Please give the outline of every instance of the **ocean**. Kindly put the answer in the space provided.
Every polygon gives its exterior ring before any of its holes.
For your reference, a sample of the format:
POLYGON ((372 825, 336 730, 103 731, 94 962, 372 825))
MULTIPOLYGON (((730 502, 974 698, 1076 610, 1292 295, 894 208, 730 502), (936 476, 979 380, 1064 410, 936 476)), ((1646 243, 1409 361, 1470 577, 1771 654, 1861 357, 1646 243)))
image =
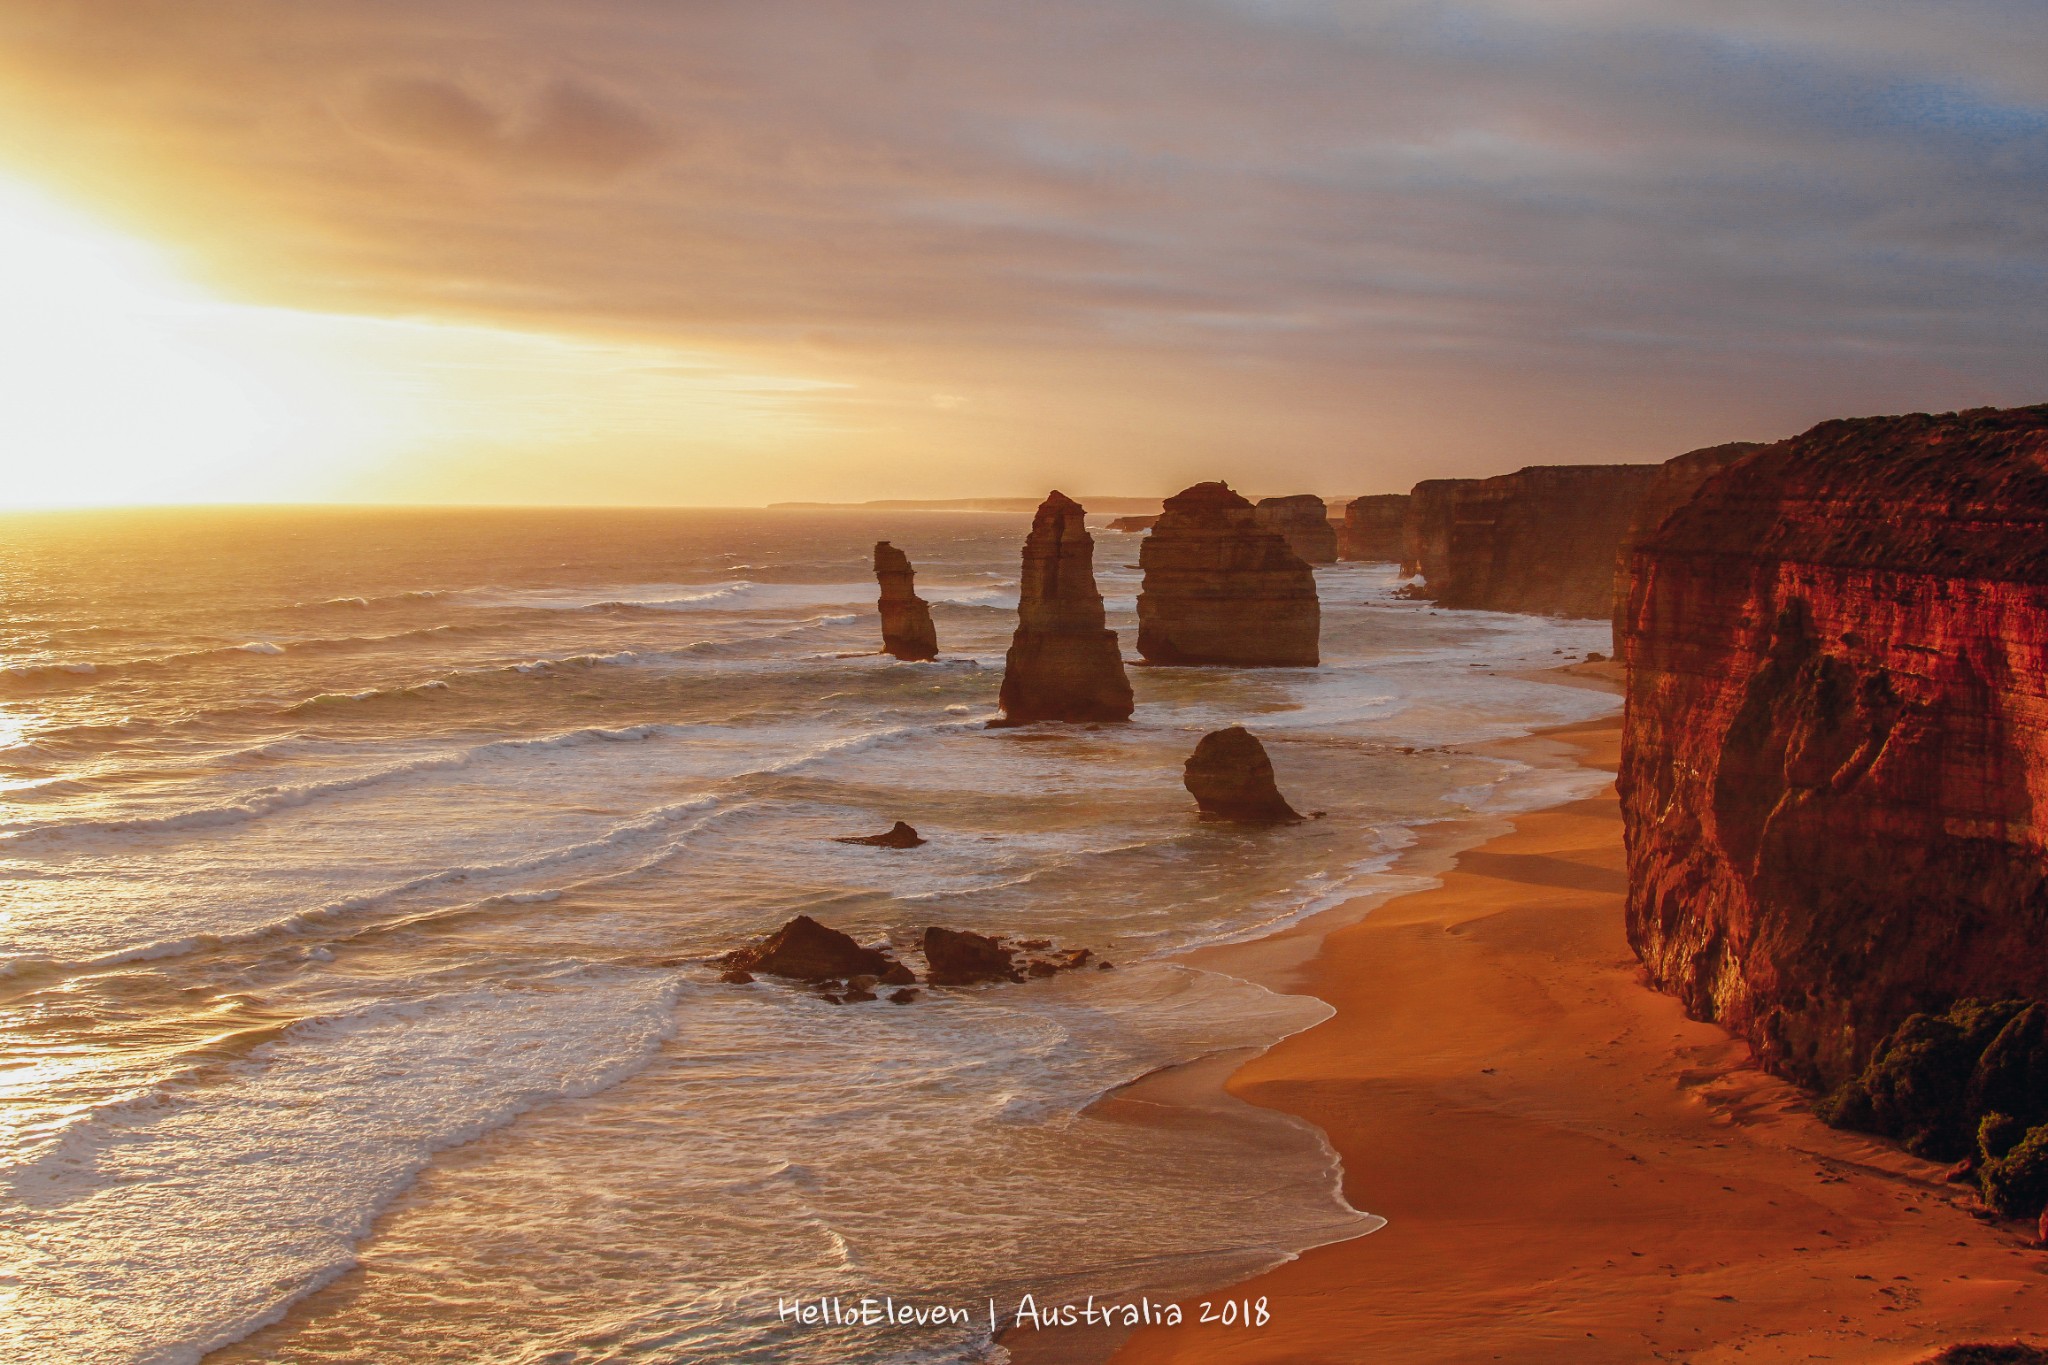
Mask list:
MULTIPOLYGON (((1103 1117, 1090 1104, 1158 1068, 1274 1041, 1328 1016, 1323 1003, 1177 963, 1176 955, 1414 883, 1399 861, 1427 825, 1581 795, 1587 775, 1479 755, 1471 745, 1611 712, 1613 697, 1516 676, 1608 645, 1605 624, 1438 610, 1397 597, 1394 565, 1321 567, 1324 666, 1315 670, 1131 669, 1139 710, 1130 726, 991 728, 1028 518, 996 514, 654 510, 227 509, 9 515, 0 530, 0 1359, 46 1362, 907 1362, 993 1359, 984 1304, 1168 1294, 1223 1284, 1379 1221, 1344 1201, 1333 1156, 1314 1128, 1234 1101, 1194 1128, 1103 1117), (705 961, 800 914, 906 950, 929 924, 1091 947, 1116 969, 844 1007, 774 980, 728 986, 705 961), (1265 739, 1288 798, 1323 818, 1274 830, 1199 824, 1179 771, 1201 733, 1237 722, 1265 739), (911 665, 880 656, 869 553, 885 537, 912 556, 943 657, 911 665), (832 1327, 789 1318, 788 1303, 881 1299, 973 1309, 969 1321, 832 1327), (906 852, 834 843, 902 819, 930 841, 906 852)), ((1135 635, 1137 537, 1096 530, 1098 578, 1128 655, 1135 635)))

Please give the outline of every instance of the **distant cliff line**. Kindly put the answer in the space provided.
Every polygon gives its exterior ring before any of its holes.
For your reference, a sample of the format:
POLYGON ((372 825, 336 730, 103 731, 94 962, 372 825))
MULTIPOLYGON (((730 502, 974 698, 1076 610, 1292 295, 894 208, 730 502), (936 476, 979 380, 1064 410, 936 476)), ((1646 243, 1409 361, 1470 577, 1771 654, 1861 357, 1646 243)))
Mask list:
MULTIPOLYGON (((1040 497, 974 497, 951 499, 883 499, 858 502, 788 501, 767 504, 765 510, 938 511, 962 511, 1033 514, 1040 505, 1040 497)), ((1148 497, 1087 496, 1076 499, 1094 515, 1146 515, 1160 513, 1167 494, 1148 497)), ((1324 501, 1342 503, 1337 498, 1324 501)))

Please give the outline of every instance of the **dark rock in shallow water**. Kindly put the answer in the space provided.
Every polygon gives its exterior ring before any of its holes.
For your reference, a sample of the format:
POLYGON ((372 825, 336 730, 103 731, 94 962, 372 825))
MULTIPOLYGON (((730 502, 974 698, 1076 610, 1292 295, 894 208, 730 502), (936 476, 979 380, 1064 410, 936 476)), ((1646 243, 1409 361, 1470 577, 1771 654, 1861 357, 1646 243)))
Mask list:
POLYGON ((968 985, 991 981, 1018 981, 1023 979, 1015 963, 1014 951, 993 938, 968 931, 956 931, 934 926, 924 930, 922 945, 928 966, 927 980, 934 985, 968 985))
POLYGON ((905 849, 920 846, 926 842, 913 827, 902 821, 896 821, 888 832, 866 836, 836 836, 834 841, 847 844, 899 849, 905 849))
POLYGON ((728 984, 750 984, 754 982, 755 978, 750 972, 737 968, 724 971, 720 977, 721 982, 728 984))
POLYGON ((1277 791, 1272 765, 1261 742, 1242 727, 1232 727, 1205 735, 1184 766, 1184 784, 1195 799, 1204 818, 1253 823, 1293 822, 1303 819, 1277 791))
POLYGON ((861 1003, 874 1001, 878 998, 872 990, 850 987, 844 992, 844 1003, 861 1003))
POLYGON ((914 592, 914 570, 904 553, 883 540, 874 547, 874 568, 880 591, 878 610, 881 618, 884 652, 904 661, 927 661, 938 657, 936 634, 928 604, 914 592))
POLYGON ((907 970, 882 951, 865 948, 843 932, 825 926, 808 916, 800 914, 765 940, 725 955, 718 963, 730 971, 751 971, 815 982, 868 974, 887 980, 890 973, 907 970))
POLYGON ((922 992, 913 988, 904 988, 892 991, 888 997, 891 1003, 906 1004, 913 1002, 921 997, 922 992))

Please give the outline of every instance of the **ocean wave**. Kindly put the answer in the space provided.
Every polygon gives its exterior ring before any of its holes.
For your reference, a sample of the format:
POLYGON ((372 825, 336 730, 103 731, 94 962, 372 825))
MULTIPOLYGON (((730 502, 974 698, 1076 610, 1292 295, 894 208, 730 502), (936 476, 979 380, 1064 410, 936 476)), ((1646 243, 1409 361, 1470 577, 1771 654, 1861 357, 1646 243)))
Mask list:
POLYGON ((292 786, 263 789, 243 799, 158 815, 24 824, 0 831, 0 843, 12 843, 36 837, 63 837, 91 833, 140 833, 200 829, 236 824, 331 797, 422 774, 462 769, 483 761, 525 753, 605 743, 631 743, 688 732, 691 726, 647 724, 616 729, 588 727, 551 736, 490 742, 466 750, 423 757, 352 776, 292 786))
POLYGON ((374 607, 423 602, 450 595, 446 590, 432 589, 418 589, 374 596, 346 596, 317 601, 295 602, 291 609, 304 611, 343 610, 366 610, 374 607))

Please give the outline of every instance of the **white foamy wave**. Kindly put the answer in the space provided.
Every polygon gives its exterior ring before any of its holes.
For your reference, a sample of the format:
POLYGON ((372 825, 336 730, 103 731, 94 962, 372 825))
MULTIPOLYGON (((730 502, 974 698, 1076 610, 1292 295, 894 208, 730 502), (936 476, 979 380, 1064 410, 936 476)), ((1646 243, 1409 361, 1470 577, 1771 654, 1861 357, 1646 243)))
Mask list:
POLYGON ((253 641, 234 647, 239 651, 253 654, 274 655, 282 654, 286 651, 284 646, 268 641, 253 641))

